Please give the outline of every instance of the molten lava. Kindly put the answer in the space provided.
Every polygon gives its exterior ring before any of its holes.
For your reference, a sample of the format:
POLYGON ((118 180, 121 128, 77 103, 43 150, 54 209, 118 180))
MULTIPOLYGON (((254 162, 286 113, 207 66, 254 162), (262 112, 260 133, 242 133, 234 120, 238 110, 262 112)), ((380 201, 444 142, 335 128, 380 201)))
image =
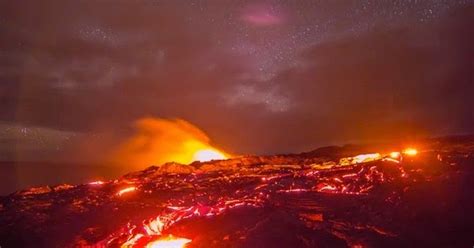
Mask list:
POLYGON ((340 163, 342 165, 350 165, 355 164, 368 162, 377 160, 382 158, 382 156, 378 153, 372 153, 370 154, 362 154, 352 157, 341 158, 340 163))
POLYGON ((418 152, 416 149, 412 148, 408 148, 404 150, 403 153, 404 154, 408 156, 415 156, 419 153, 418 152))
POLYGON ((103 185, 104 183, 105 182, 98 180, 100 181, 94 181, 89 183, 89 185, 103 185))
POLYGON ((146 245, 146 248, 183 248, 185 247, 187 243, 191 242, 191 240, 183 238, 175 238, 175 237, 171 235, 164 239, 161 239, 154 241, 151 242, 146 245))
POLYGON ((118 196, 122 196, 124 194, 135 191, 137 188, 133 186, 129 187, 119 190, 117 193, 118 196))
POLYGON ((401 154, 400 156, 400 152, 392 152, 388 155, 390 155, 390 158, 395 159, 396 159, 400 158, 401 154))
POLYGON ((216 150, 212 149, 204 149, 198 151, 194 154, 193 159, 194 161, 205 162, 213 160, 222 160, 228 158, 224 154, 216 150))

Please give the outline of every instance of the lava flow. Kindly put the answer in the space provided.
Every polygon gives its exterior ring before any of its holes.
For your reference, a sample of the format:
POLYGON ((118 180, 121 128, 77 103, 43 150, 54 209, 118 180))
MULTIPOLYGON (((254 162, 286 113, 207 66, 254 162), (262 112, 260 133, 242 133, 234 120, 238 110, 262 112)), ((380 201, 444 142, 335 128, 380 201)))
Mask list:
POLYGON ((161 239, 159 240, 153 241, 146 245, 146 248, 181 248, 191 241, 192 240, 181 238, 176 238, 170 235, 170 236, 165 239, 161 239))
POLYGON ((166 163, 159 167, 153 166, 142 171, 131 173, 113 181, 99 181, 81 185, 62 185, 33 188, 17 192, 1 199, 0 204, 0 247, 180 247, 389 247, 446 247, 471 246, 474 242, 474 214, 467 210, 474 208, 474 137, 425 140, 421 146, 409 148, 389 145, 379 150, 371 146, 326 147, 311 152, 292 155, 270 156, 245 156, 224 160, 202 161, 226 158, 216 150, 205 150, 195 156, 199 161, 190 164, 166 163))

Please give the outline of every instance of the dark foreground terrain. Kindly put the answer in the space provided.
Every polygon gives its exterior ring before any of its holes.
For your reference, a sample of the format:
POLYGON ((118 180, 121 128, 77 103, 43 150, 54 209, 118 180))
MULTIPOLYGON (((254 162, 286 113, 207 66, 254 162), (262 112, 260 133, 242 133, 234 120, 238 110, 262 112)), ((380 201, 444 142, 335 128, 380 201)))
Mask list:
POLYGON ((1 248, 12 247, 179 247, 186 243, 186 247, 472 247, 474 242, 474 140, 471 136, 445 139, 431 140, 416 145, 418 153, 402 152, 404 147, 396 145, 358 147, 354 146, 322 148, 312 152, 294 155, 257 157, 253 156, 187 165, 169 164, 126 175, 116 180, 79 185, 62 185, 33 188, 15 193, 0 199, 0 244, 1 248))

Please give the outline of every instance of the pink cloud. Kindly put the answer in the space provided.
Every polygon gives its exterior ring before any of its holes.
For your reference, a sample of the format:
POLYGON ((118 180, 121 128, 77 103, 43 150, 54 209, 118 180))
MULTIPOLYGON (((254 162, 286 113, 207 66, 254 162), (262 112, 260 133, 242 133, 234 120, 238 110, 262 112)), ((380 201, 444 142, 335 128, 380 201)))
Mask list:
POLYGON ((273 12, 275 12, 270 6, 264 5, 253 5, 246 8, 245 8, 242 14, 242 18, 245 22, 258 26, 268 26, 273 25, 280 24, 283 20, 282 16, 275 13, 273 12))

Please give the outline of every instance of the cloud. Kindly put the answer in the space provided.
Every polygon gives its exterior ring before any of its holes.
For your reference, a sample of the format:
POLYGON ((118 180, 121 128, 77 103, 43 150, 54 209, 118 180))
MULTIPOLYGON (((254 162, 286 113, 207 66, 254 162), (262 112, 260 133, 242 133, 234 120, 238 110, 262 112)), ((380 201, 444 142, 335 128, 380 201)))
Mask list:
POLYGON ((291 100, 287 97, 283 95, 274 88, 269 88, 269 89, 258 87, 254 85, 238 85, 229 93, 224 96, 224 99, 227 104, 231 106, 242 105, 261 105, 269 111, 274 112, 285 112, 290 110, 291 106, 291 100))
POLYGON ((160 165, 169 162, 177 162, 187 164, 192 162, 197 151, 205 149, 216 149, 211 146, 209 137, 201 130, 192 124, 186 121, 178 119, 174 120, 154 118, 144 118, 136 121, 135 125, 136 133, 113 148, 111 154, 106 159, 115 164, 129 167, 142 168, 151 165, 160 165))
MULTIPOLYGON (((30 126, 84 133, 114 130, 115 134, 101 139, 90 139, 104 147, 112 146, 131 133, 125 128, 132 122, 145 116, 186 119, 205 130, 216 143, 238 153, 266 153, 300 151, 326 144, 361 140, 471 131, 474 126, 471 107, 472 77, 472 7, 423 24, 409 25, 398 19, 389 25, 376 23, 354 29, 357 35, 348 31, 354 20, 349 18, 332 24, 332 9, 343 5, 328 2, 329 6, 318 10, 317 25, 309 31, 304 31, 309 24, 303 16, 288 16, 294 8, 272 10, 269 6, 237 5, 228 8, 204 7, 179 4, 180 1, 166 1, 159 4, 145 4, 139 1, 94 1, 93 8, 81 1, 49 0, 45 2, 30 1, 27 5, 11 1, 0 9, 2 30, 0 42, 0 120, 30 126), (269 65, 271 74, 259 71, 274 54, 274 48, 292 55, 287 61, 269 65), (301 43, 290 50, 285 50, 292 39, 290 35, 294 25, 301 43), (244 20, 245 14, 264 18, 244 20), (230 19, 233 9, 235 13, 236 19, 230 19)), ((303 13, 313 13, 314 7, 308 7, 303 13)), ((348 7, 335 16, 344 16, 348 7)), ((373 19, 362 18, 362 23, 373 19)))
POLYGON ((84 164, 96 164, 114 166, 119 170, 124 171, 131 171, 145 168, 152 165, 161 165, 167 162, 175 162, 188 164, 196 160, 196 155, 198 151, 207 150, 217 151, 226 156, 231 156, 214 145, 209 137, 205 132, 189 122, 181 119, 170 119, 147 117, 138 119, 134 122, 130 129, 126 130, 122 130, 113 127, 82 134, 72 139, 61 154, 57 154, 53 161, 61 161, 67 163, 72 161, 84 164))
MULTIPOLYGON (((420 137, 427 134, 434 135, 469 132, 473 131, 474 117, 472 113, 473 99, 465 92, 474 92, 474 85, 472 81, 472 59, 469 51, 473 51, 474 35, 468 25, 474 20, 467 10, 453 13, 441 22, 417 27, 405 27, 388 29, 376 29, 358 37, 349 36, 316 45, 301 54, 304 67, 294 68, 283 73, 275 80, 281 89, 294 99, 298 114, 297 119, 306 119, 319 131, 315 131, 313 138, 324 137, 324 133, 334 133, 331 139, 348 140, 359 140, 408 137, 420 137)), ((309 127, 304 127, 295 135, 302 136, 309 127)))
POLYGON ((13 123, 0 122, 0 161, 39 161, 44 160, 48 161, 58 157, 60 155, 62 147, 70 142, 70 140, 80 135, 79 133, 52 129, 50 128, 30 126, 20 125, 13 123))
POLYGON ((244 21, 255 26, 260 27, 271 26, 279 24, 283 22, 283 17, 280 9, 276 9, 275 5, 257 4, 252 4, 247 6, 246 6, 242 12, 241 17, 244 21))

